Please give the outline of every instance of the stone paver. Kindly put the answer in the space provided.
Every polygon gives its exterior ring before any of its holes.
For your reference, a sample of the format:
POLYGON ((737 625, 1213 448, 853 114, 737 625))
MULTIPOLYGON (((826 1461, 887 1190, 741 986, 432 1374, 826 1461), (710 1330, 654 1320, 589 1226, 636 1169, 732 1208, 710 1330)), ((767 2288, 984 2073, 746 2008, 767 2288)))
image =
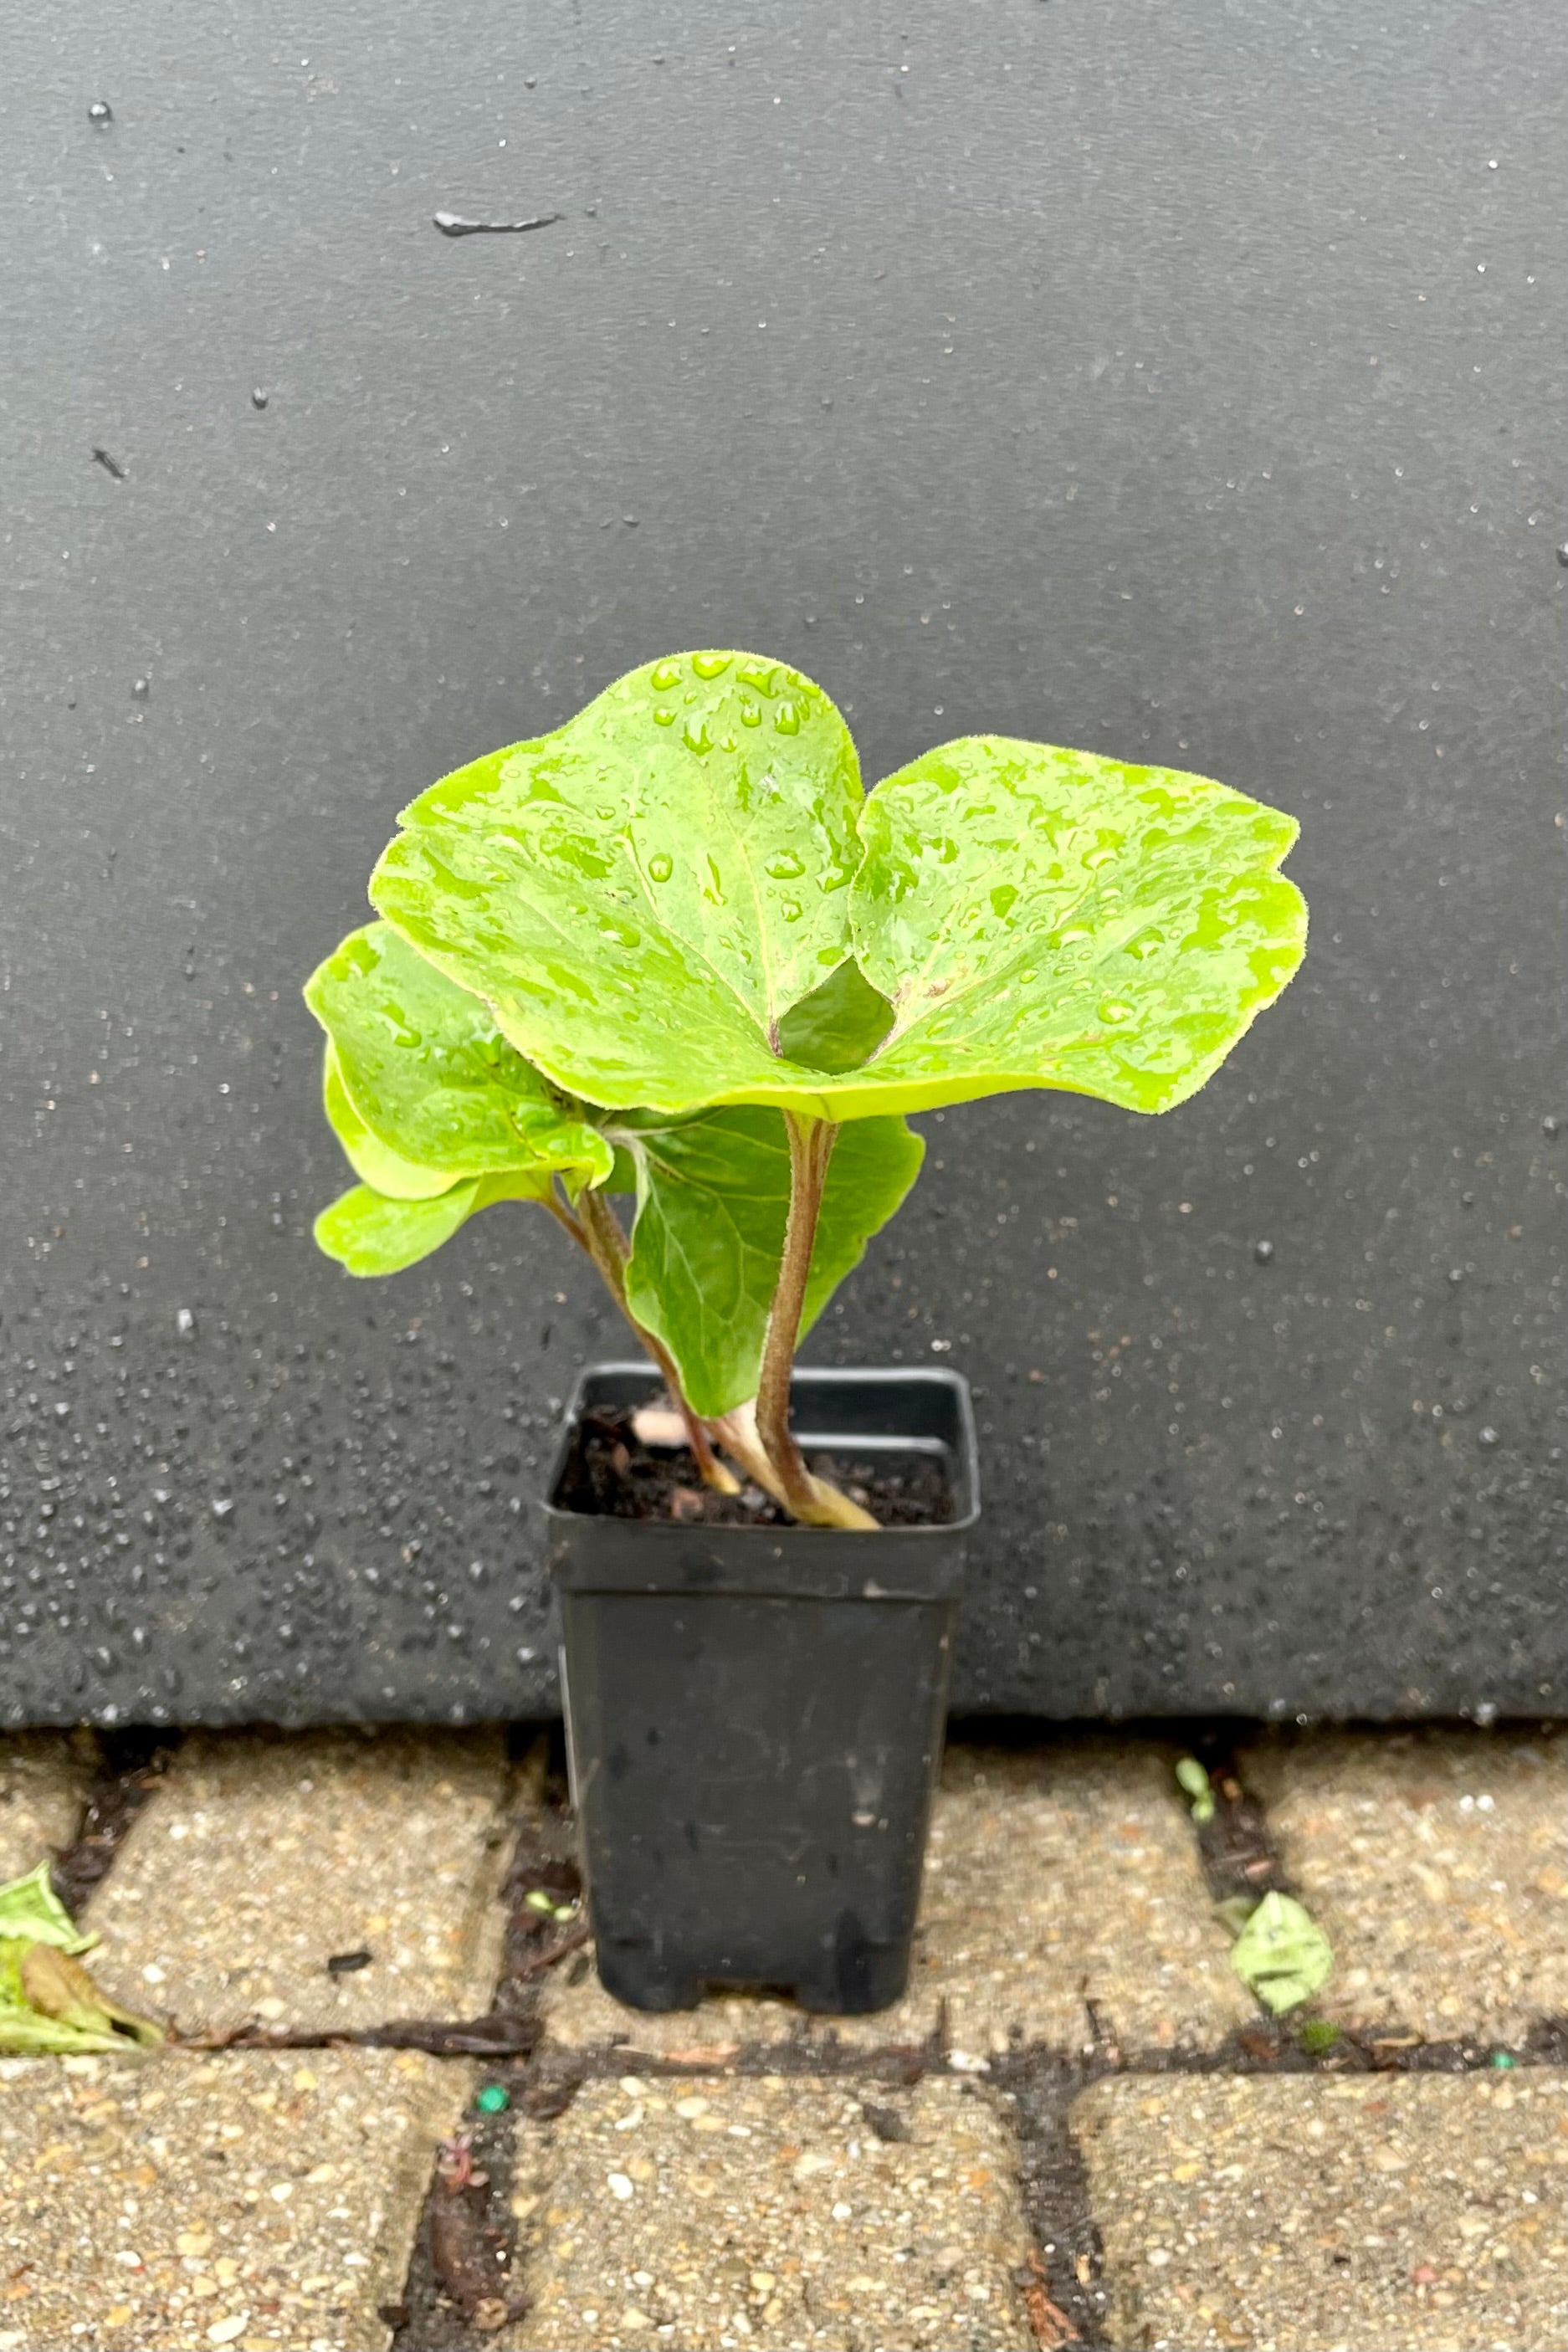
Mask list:
POLYGON ((91 1776, 84 1752, 61 1735, 13 1735, 0 1740, 0 1885, 26 1873, 50 1855, 50 1849, 67 1844, 74 1837, 91 1776))
POLYGON ((250 2352, 381 2352, 390 2336, 376 2305, 401 2294, 437 2137, 453 2127, 472 2085, 472 2070, 407 2053, 316 2051, 283 2053, 170 2054, 142 2064, 110 2060, 0 2061, 0 2352, 200 2352, 230 2344, 250 2352))
POLYGON ((910 1990, 900 2005, 868 2019, 810 2021, 791 2004, 757 1999, 710 1998, 698 2011, 660 2017, 628 2011, 608 1998, 591 1972, 573 1986, 566 1971, 549 1980, 543 1999, 548 2034, 560 2044, 590 2046, 616 2041, 647 2054, 722 2053, 742 2044, 829 2031, 860 2048, 918 2041, 931 2033, 945 1998, 951 2042, 960 2053, 987 2058, 1020 2039, 1080 2050, 1090 2036, 1086 2001, 1095 2001, 1104 2029, 1127 2047, 1211 2046, 1258 2012, 1229 1968, 1227 1937, 1215 1921, 1166 1748, 1109 1740, 1052 1743, 1027 1751, 967 1746, 949 1750, 932 1825, 910 1990))
POLYGON ((211 1735, 191 1738, 142 1817, 93 1906, 92 1927, 106 1939, 105 1980, 135 2006, 176 2018, 183 2032, 233 2026, 250 2017, 298 2025, 356 2027, 407 2016, 471 2017, 490 2006, 505 1922, 497 1894, 509 1857, 510 1779, 500 1734, 396 1731, 291 1736, 211 1735), (351 1974, 329 1974, 328 1958, 364 1951, 372 1961, 351 1974))
POLYGON ((1405 2026, 1436 2039, 1468 2034, 1518 2040, 1540 2016, 1568 2012, 1568 1738, 1549 1733, 1422 1732, 1317 1735, 1308 1739, 1261 1743, 1242 1759, 1247 1780, 1264 1798, 1293 1884, 1331 1937, 1337 1968, 1320 2001, 1325 2014, 1348 2021, 1405 2026))
POLYGON ((902 2352, 1019 2352, 1033 2343, 1012 2273, 1028 2256, 1011 2134, 995 2095, 972 2084, 933 2080, 909 2090, 839 2079, 730 2076, 590 2083, 552 2126, 526 2126, 513 2179, 523 2287, 532 2299, 528 2316, 499 2340, 512 2352, 630 2352, 663 2345, 675 2352, 721 2352, 734 2345, 776 2352, 859 2352, 893 2345, 902 2352))
POLYGON ((1143 2351, 1205 2352, 1208 2347, 1253 2347, 1253 2352, 1557 2352, 1568 2339, 1568 2074, 1519 2072, 1514 2074, 1342 2079, 1125 2078, 1098 2085, 1073 2110, 1114 2295, 1112 2345, 1143 2351))

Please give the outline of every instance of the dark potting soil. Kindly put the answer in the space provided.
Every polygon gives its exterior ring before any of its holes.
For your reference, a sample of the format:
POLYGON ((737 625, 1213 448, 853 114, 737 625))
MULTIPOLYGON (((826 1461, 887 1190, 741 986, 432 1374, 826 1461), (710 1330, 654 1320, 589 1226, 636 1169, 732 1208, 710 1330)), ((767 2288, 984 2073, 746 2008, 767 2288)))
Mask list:
MULTIPOLYGON (((554 1497, 558 1507, 589 1515, 641 1520, 669 1519, 704 1525, 781 1527, 794 1524, 779 1504, 749 1483, 738 1496, 724 1496, 704 1486, 690 1449, 647 1445, 636 1435, 630 1409, 606 1405, 592 1410, 581 1423, 554 1497)), ((953 1516, 952 1480, 945 1459, 921 1451, 858 1456, 850 1451, 834 1454, 806 1451, 812 1471, 840 1487, 886 1528, 947 1524, 953 1516)))

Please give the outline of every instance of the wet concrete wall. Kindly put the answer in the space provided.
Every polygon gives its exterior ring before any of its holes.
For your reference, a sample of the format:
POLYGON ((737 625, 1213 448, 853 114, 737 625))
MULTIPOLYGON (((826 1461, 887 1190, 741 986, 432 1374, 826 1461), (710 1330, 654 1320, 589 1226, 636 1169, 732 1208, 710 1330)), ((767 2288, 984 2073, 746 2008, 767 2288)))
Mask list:
POLYGON ((1077 1716, 1152 1709, 1375 1715, 1558 1708, 1568 1688, 1564 1492, 1563 618, 1565 16, 1551 0, 1171 8, 1144 0, 915 0, 901 8, 531 6, 165 9, 94 0, 16 23, 5 91, 4 672, 4 1511, 0 1713, 13 1720, 525 1714, 554 1704, 534 1475, 574 1368, 619 1342, 562 1241, 522 1209, 491 1213, 426 1268, 356 1287, 312 1255, 309 1219, 341 1183, 299 980, 362 911, 363 877, 405 796, 476 751, 557 721, 623 667, 679 644, 741 641, 811 668, 850 712, 873 777, 934 739, 987 727, 1198 768, 1296 810, 1315 936, 1306 972, 1203 1097, 1161 1122, 1038 1096, 933 1118, 921 1186, 813 1345, 819 1360, 951 1363, 978 1385, 989 1505, 959 1672, 963 1704, 1077 1716), (444 237, 437 215, 562 220, 529 234, 444 237))

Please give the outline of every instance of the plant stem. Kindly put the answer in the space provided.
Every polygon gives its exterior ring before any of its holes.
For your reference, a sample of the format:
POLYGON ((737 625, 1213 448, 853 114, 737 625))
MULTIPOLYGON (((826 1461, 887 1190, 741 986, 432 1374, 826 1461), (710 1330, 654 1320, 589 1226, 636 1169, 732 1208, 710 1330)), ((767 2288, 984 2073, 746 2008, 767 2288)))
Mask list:
POLYGON ((582 1225, 578 1219, 553 1192, 544 1197, 542 1203, 577 1245, 592 1257, 582 1225))
POLYGON ((814 1476, 799 1453, 790 1425, 790 1394, 794 1360, 828 1163, 837 1131, 836 1124, 784 1112, 791 1158, 791 1194, 778 1282, 770 1311, 756 1403, 757 1432, 776 1475, 782 1498, 794 1516, 806 1525, 876 1528, 875 1519, 828 1483, 814 1476))
POLYGON ((735 1494, 740 1488, 731 1471, 715 1457, 706 1427, 693 1411, 684 1394, 677 1367, 662 1343, 636 1318, 626 1299, 624 1270, 628 1246, 621 1225, 602 1193, 589 1189, 581 1195, 581 1222, 578 1228, 583 1246, 595 1264, 629 1326, 657 1363, 686 1429, 689 1442, 705 1484, 721 1493, 735 1494))

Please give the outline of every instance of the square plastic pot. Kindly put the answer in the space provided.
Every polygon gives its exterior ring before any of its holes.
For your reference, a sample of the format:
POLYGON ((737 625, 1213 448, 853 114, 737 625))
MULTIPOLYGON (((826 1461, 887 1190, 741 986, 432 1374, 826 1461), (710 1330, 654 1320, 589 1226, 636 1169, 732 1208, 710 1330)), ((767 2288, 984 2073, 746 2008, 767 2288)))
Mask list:
POLYGON ((708 1984, 751 1985, 793 1992, 807 2009, 841 2015, 879 2010, 906 1989, 931 1799, 939 1769, 966 1538, 980 1512, 975 1438, 967 1382, 945 1370, 798 1370, 792 1390, 795 1427, 804 1446, 871 1462, 940 1453, 952 1480, 953 1517, 940 1525, 866 1531, 624 1520, 562 1509, 555 1500, 582 1415, 597 1405, 637 1406, 659 1387, 651 1367, 636 1362, 590 1368, 574 1393, 549 1488, 550 1565, 559 1591, 563 1637, 562 1676, 570 1769, 600 1977, 616 1999, 647 2011, 693 2007, 708 1984))

